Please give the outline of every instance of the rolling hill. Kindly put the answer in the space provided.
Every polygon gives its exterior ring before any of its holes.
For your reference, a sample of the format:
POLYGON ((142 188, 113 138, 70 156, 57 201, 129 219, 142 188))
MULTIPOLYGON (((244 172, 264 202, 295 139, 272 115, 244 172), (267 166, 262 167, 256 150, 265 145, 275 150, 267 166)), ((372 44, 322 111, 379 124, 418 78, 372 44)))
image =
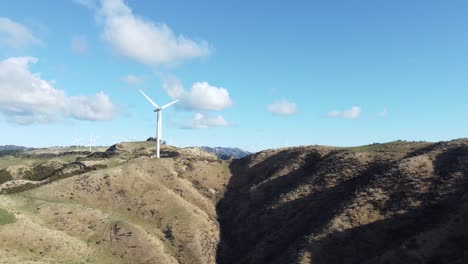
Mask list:
POLYGON ((0 171, 12 178, 0 184, 0 249, 0 263, 468 263, 468 195, 468 139, 447 142, 433 143, 402 141, 351 148, 314 146, 268 150, 239 159, 225 161, 197 148, 180 149, 164 145, 159 161, 151 158, 154 146, 151 142, 122 143, 91 153, 84 150, 56 149, 24 152, 24 156, 0 157, 0 171))
MULTIPOLYGON (((42 182, 41 187, 26 191, 0 196, 0 208, 15 217, 14 224, 11 220, 5 225, 0 225, 0 261, 8 263, 57 263, 66 263, 213 263, 219 238, 219 227, 217 223, 215 205, 227 181, 229 173, 227 164, 208 153, 202 153, 193 149, 178 150, 168 147, 163 148, 163 155, 176 157, 157 160, 149 158, 154 144, 142 142, 116 145, 105 152, 99 152, 92 155, 75 157, 62 156, 49 159, 28 160, 27 171, 41 165, 50 169, 43 172, 50 172, 50 177, 59 176, 64 177, 50 182, 42 182), (71 171, 68 175, 62 171, 71 171), (74 158, 73 162, 67 161, 74 158)), ((17 174, 17 181, 25 180, 17 174)))
POLYGON ((398 142, 353 148, 337 148, 316 146, 265 151, 234 162, 230 165, 232 176, 226 192, 218 207, 218 216, 221 226, 221 245, 218 252, 218 263, 468 263, 468 139, 433 144, 398 142))

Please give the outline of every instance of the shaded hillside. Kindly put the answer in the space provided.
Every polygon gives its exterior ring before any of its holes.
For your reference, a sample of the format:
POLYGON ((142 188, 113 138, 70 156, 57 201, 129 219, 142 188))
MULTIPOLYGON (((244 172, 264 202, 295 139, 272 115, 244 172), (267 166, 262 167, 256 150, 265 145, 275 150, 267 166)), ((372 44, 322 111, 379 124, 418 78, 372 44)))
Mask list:
POLYGON ((218 205, 218 217, 221 227, 221 242, 218 248, 218 263, 464 263, 468 262, 468 139, 434 144, 397 142, 352 148, 309 147, 272 150, 258 153, 232 163, 230 167, 233 174, 224 197, 218 205))

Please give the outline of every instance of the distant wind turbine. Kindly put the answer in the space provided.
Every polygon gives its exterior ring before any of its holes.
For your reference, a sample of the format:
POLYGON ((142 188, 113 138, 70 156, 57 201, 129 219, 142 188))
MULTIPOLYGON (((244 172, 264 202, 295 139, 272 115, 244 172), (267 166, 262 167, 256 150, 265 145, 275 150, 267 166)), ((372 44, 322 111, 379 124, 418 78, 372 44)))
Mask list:
POLYGON ((162 110, 163 110, 174 104, 178 102, 180 100, 176 100, 161 107, 160 107, 150 98, 146 95, 143 91, 139 90, 142 95, 156 108, 153 112, 157 112, 157 123, 156 150, 156 157, 160 159, 160 143, 162 136, 162 110))
POLYGON ((80 145, 82 140, 80 137, 76 136, 75 135, 72 139, 72 146, 75 146, 77 149, 80 145))
POLYGON ((89 152, 92 152, 92 147, 95 147, 96 145, 96 141, 97 137, 95 136, 93 135, 95 134, 90 134, 90 139, 88 147, 89 145, 89 152))

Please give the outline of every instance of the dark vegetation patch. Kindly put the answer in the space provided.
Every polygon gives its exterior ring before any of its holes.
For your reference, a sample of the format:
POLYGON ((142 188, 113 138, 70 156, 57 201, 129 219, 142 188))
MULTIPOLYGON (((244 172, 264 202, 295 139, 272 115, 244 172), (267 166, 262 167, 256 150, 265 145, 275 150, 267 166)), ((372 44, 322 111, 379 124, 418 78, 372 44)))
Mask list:
POLYGON ((23 178, 27 180, 36 181, 41 181, 50 177, 55 173, 56 173, 57 169, 39 164, 41 165, 37 165, 30 170, 28 170, 24 173, 23 178))
POLYGON ((163 150, 162 152, 161 150, 161 157, 170 158, 176 158, 181 156, 181 154, 179 152, 175 151, 167 151, 163 150))
POLYGON ((6 156, 10 156, 19 157, 23 151, 24 150, 0 150, 0 157, 6 156))
POLYGON ((41 164, 34 167, 30 170, 26 171, 23 178, 28 180, 35 181, 40 181, 48 179, 48 180, 53 181, 84 173, 88 172, 107 168, 107 165, 103 164, 98 164, 91 166, 86 166, 79 162, 72 162, 72 163, 65 165, 58 169, 50 166, 45 166, 41 164), (72 170, 74 171, 70 173, 63 172, 68 168, 72 166, 77 166, 79 169, 72 170))
POLYGON ((164 232, 164 237, 168 240, 172 242, 174 239, 175 238, 173 232, 172 228, 169 226, 164 230, 163 234, 164 232))
POLYGON ((24 153, 20 153, 16 156, 24 158, 43 159, 48 159, 60 157, 69 156, 71 155, 76 156, 87 156, 91 154, 92 154, 92 152, 86 151, 67 151, 69 152, 53 153, 46 153, 34 154, 24 153))
POLYGON ((22 185, 6 189, 0 192, 0 194, 11 194, 23 192, 34 189, 40 186, 41 186, 41 184, 37 184, 27 183, 22 185))
MULTIPOLYGON (((108 166, 104 164, 98 164, 91 166, 85 166, 84 164, 77 162, 73 162, 65 165, 58 169, 50 166, 45 166, 41 164, 36 166, 29 170, 24 173, 23 179, 39 182, 44 181, 40 184, 36 183, 28 183, 18 186, 5 189, 0 193, 4 193, 9 194, 22 192, 30 190, 38 187, 44 184, 66 178, 85 173, 89 172, 104 169, 108 166)), ((8 179, 8 174, 5 174, 4 178, 8 179)), ((0 171, 0 175, 2 174, 0 171)))
POLYGON ((9 181, 13 180, 13 178, 10 172, 4 169, 2 170, 0 170, 0 184, 2 184, 9 181))
POLYGON ((86 159, 107 159, 111 157, 116 154, 106 151, 104 152, 94 152, 87 156, 86 155, 86 159))

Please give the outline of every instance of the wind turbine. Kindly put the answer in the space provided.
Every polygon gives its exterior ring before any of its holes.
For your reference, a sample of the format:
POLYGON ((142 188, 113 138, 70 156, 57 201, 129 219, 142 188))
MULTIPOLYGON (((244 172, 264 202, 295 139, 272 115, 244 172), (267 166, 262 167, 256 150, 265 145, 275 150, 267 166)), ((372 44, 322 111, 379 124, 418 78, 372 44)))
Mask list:
POLYGON ((81 141, 82 139, 80 137, 76 136, 75 135, 72 139, 72 146, 76 147, 74 148, 79 148, 80 146, 81 141))
POLYGON ((176 100, 161 107, 160 107, 150 98, 146 95, 143 91, 139 90, 142 95, 157 109, 153 111, 157 113, 157 123, 156 150, 156 157, 160 159, 160 143, 162 136, 162 110, 163 110, 174 104, 178 102, 180 100, 176 100))
POLYGON ((96 147, 96 141, 97 137, 95 136, 93 135, 95 134, 90 134, 90 139, 88 147, 89 145, 89 152, 92 152, 92 147, 96 147))

